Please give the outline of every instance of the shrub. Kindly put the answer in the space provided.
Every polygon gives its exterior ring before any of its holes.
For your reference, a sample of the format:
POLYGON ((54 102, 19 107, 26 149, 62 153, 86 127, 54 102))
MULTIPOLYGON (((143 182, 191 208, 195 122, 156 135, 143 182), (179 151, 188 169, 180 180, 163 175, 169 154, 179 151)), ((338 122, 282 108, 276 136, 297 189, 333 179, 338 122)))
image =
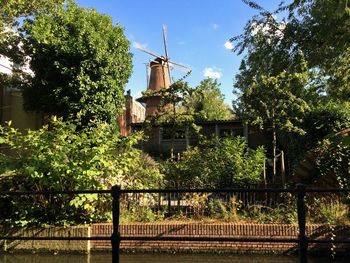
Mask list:
POLYGON ((220 138, 215 137, 209 140, 205 140, 198 146, 190 148, 183 153, 181 159, 177 162, 167 162, 163 164, 163 168, 168 180, 180 181, 184 187, 201 187, 222 188, 238 186, 245 186, 253 183, 257 183, 261 182, 261 176, 265 159, 264 149, 260 147, 256 150, 248 149, 246 140, 240 137, 220 138))
POLYGON ((283 132, 279 134, 279 140, 286 152, 287 163, 292 170, 299 165, 299 164, 305 157, 310 150, 315 149, 318 145, 325 137, 336 133, 350 127, 350 103, 346 103, 326 102, 328 103, 318 105, 313 108, 304 116, 302 129, 306 131, 306 135, 301 135, 294 133, 287 133, 283 132))
MULTIPOLYGON (((108 124, 100 123, 84 128, 78 127, 74 124, 53 119, 50 125, 34 131, 30 130, 23 134, 10 126, 0 128, 0 143, 7 147, 7 153, 0 153, 0 191, 31 191, 64 190, 109 189, 112 185, 119 184, 124 188, 131 187, 153 187, 154 183, 163 177, 156 166, 144 157, 140 151, 132 147, 140 137, 139 133, 131 137, 120 138, 108 124), (145 174, 139 167, 144 167, 145 174)), ((0 210, 5 212, 0 214, 0 223, 7 223, 25 225, 30 223, 39 224, 88 223, 107 219, 110 211, 110 196, 84 195, 44 195, 40 196, 24 196, 16 198, 10 196, 0 197, 0 210)))

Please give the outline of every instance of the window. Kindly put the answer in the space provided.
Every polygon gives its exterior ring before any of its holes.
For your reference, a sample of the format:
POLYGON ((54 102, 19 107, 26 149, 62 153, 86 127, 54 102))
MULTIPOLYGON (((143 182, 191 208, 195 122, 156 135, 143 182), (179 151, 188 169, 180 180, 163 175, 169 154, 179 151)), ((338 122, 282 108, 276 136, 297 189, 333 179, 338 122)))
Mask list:
POLYGON ((184 129, 179 129, 173 130, 172 128, 168 127, 163 127, 162 129, 161 136, 162 140, 171 140, 173 135, 174 140, 185 140, 186 138, 186 133, 184 129))
POLYGON ((243 130, 241 129, 224 128, 223 128, 222 127, 219 131, 219 137, 221 138, 233 136, 243 136, 243 130))

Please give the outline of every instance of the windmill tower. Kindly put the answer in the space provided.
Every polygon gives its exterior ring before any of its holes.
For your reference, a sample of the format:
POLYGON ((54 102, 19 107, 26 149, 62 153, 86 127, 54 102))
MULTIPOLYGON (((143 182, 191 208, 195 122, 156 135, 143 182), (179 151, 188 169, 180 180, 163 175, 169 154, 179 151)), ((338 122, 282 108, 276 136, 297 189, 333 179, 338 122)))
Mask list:
MULTIPOLYGON (((170 75, 171 68, 176 67, 182 68, 189 70, 189 68, 185 66, 175 62, 169 60, 167 47, 166 32, 166 28, 163 24, 163 40, 165 55, 159 55, 143 47, 137 48, 140 50, 156 58, 150 61, 148 66, 150 70, 150 74, 147 89, 156 93, 161 90, 169 88, 171 84, 171 73, 170 75)), ((137 101, 146 104, 146 117, 156 114, 162 98, 158 95, 154 94, 153 95, 145 96, 140 97, 137 101)))

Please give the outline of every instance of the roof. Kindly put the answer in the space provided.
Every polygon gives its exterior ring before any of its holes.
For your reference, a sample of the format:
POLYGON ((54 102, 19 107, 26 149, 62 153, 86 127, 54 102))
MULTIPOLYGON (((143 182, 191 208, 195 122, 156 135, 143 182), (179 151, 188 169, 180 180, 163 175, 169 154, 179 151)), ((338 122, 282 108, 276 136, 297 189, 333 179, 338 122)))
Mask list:
MULTIPOLYGON (((201 125, 205 125, 226 124, 242 124, 242 120, 239 120, 236 119, 232 120, 210 120, 196 121, 195 124, 201 125)), ((143 124, 143 122, 138 122, 136 123, 132 123, 129 125, 134 126, 142 126, 143 124)), ((163 124, 166 125, 171 125, 169 124, 163 124)))

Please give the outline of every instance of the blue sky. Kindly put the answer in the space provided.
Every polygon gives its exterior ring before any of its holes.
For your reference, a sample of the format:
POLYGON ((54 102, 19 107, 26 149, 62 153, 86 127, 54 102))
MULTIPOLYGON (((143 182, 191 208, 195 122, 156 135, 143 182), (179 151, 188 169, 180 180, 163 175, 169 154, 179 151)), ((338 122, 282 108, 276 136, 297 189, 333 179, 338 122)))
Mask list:
MULTIPOLYGON (((146 90, 146 71, 145 64, 153 57, 136 49, 135 46, 140 44, 159 54, 164 54, 162 35, 162 24, 167 25, 168 52, 171 60, 189 66, 192 70, 192 74, 186 79, 193 88, 207 75, 218 77, 221 84, 221 90, 225 97, 225 103, 232 105, 233 93, 232 95, 234 77, 237 72, 242 58, 225 47, 225 42, 230 38, 241 33, 246 23, 257 11, 253 10, 239 0, 218 0, 214 1, 204 0, 78 0, 78 5, 95 8, 99 12, 112 16, 114 23, 118 23, 124 27, 126 36, 131 44, 131 53, 133 53, 133 73, 126 87, 131 90, 133 96, 139 96, 141 91, 146 90)), ((276 8, 280 0, 256 1, 266 9, 271 10, 276 8)), ((176 80, 183 76, 184 72, 173 70, 172 77, 176 80)))

